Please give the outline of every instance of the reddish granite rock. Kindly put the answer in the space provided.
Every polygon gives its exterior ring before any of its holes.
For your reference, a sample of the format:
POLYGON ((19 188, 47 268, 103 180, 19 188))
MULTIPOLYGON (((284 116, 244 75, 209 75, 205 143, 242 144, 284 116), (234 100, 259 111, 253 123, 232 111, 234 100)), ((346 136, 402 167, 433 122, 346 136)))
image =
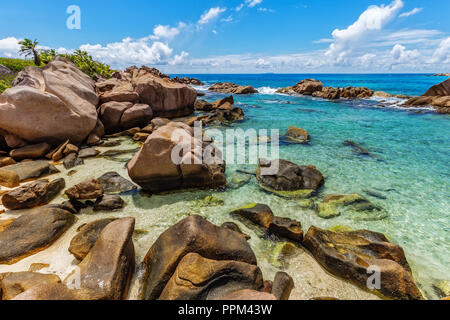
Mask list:
POLYGON ((65 180, 61 178, 50 182, 44 180, 40 180, 24 185, 5 194, 2 198, 2 202, 5 207, 12 210, 27 209, 35 207, 49 203, 52 200, 65 188, 65 180))
POLYGON ((350 280, 366 288, 370 277, 373 273, 372 269, 376 268, 380 271, 381 288, 377 291, 388 298, 406 300, 420 300, 424 298, 414 282, 411 270, 405 257, 404 251, 400 246, 390 243, 383 234, 364 230, 345 232, 336 232, 326 231, 313 226, 304 237, 303 244, 314 256, 319 263, 327 270, 331 273, 343 278, 350 280))

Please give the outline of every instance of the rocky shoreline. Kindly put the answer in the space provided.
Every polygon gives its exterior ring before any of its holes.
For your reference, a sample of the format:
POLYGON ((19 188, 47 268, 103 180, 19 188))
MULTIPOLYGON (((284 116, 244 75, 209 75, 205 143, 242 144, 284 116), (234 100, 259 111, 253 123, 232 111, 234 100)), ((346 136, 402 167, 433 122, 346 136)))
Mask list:
MULTIPOLYGON (((223 224, 217 225, 199 214, 199 207, 221 205, 220 199, 210 196, 200 201, 190 213, 164 222, 160 233, 150 235, 152 241, 136 241, 145 231, 136 227, 137 218, 127 211, 128 196, 139 192, 142 197, 163 197, 166 192, 184 193, 191 189, 210 190, 239 188, 250 180, 247 174, 227 180, 225 164, 220 153, 213 153, 213 161, 206 162, 193 151, 198 147, 214 149, 214 141, 206 135, 196 138, 192 126, 196 120, 208 125, 222 125, 245 119, 244 110, 234 106, 233 95, 211 102, 196 98, 198 94, 189 84, 198 84, 197 79, 172 79, 155 69, 133 67, 114 73, 111 79, 92 80, 66 59, 58 58, 43 68, 27 68, 18 75, 13 86, 0 95, 0 298, 6 300, 117 300, 131 298, 153 300, 287 300, 294 295, 297 277, 280 269, 269 277, 263 272, 250 236, 243 233, 235 222, 239 221, 278 248, 278 265, 290 259, 288 252, 300 252, 308 256, 302 263, 309 263, 313 281, 319 273, 330 282, 339 288, 348 287, 366 297, 409 300, 425 299, 416 283, 402 248, 390 242, 384 235, 367 230, 324 230, 313 226, 304 231, 301 221, 275 215, 270 207, 262 203, 253 203, 230 211, 223 224), (193 148, 178 165, 171 160, 172 152, 179 142, 172 135, 176 130, 193 148), (74 270, 61 276, 41 271, 53 266, 38 261, 47 254, 61 261, 65 268, 74 270), (375 290, 366 290, 370 275, 366 269, 376 266, 381 274, 381 287, 375 290), (96 174, 88 177, 76 173, 92 165, 96 174), (114 170, 99 165, 98 158, 107 159, 114 170)), ((258 188, 262 191, 313 209, 321 218, 328 219, 341 215, 358 215, 365 219, 382 220, 388 214, 359 194, 327 195, 322 201, 315 197, 327 182, 320 170, 311 164, 297 164, 282 159, 270 160, 260 159, 255 175, 258 188), (271 166, 275 161, 280 169, 272 175, 263 175, 261 170, 271 166)), ((282 92, 335 98, 364 98, 375 93, 367 88, 325 88, 318 81, 306 80, 282 92)), ((209 90, 223 93, 242 94, 257 93, 253 87, 231 84, 216 84, 209 90)), ((308 144, 311 138, 304 129, 291 127, 285 136, 292 143, 308 144)), ((431 90, 426 97, 447 94, 447 83, 431 90)), ((324 299, 318 294, 309 299, 324 299)))
POLYGON ((374 91, 365 87, 350 87, 342 88, 324 87, 321 81, 313 79, 305 79, 296 84, 295 86, 283 88, 276 91, 278 93, 292 95, 300 95, 318 97, 327 100, 352 99, 367 99, 372 97, 387 98, 394 98, 406 100, 403 104, 400 104, 401 107, 409 108, 431 106, 435 109, 437 113, 444 114, 450 114, 450 79, 432 87, 424 95, 417 97, 412 97, 404 95, 392 95, 382 91, 374 91))

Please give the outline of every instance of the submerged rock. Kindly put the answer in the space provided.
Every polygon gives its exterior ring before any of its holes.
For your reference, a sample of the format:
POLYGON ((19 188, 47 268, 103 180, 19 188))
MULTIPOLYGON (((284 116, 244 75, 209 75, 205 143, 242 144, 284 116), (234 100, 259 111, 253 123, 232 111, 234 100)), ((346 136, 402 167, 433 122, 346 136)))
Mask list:
POLYGON ((362 196, 358 194, 349 194, 345 195, 330 195, 325 198, 322 202, 318 204, 317 209, 318 215, 323 218, 327 219, 335 217, 347 212, 355 214, 356 213, 361 213, 366 220, 378 220, 386 218, 389 215, 380 208, 376 206, 362 196))
POLYGON ((367 288, 368 284, 373 284, 370 277, 374 274, 374 270, 380 272, 380 287, 377 291, 388 298, 406 300, 421 300, 423 297, 416 285, 412 276, 411 270, 406 259, 402 248, 389 242, 383 234, 365 230, 354 231, 350 232, 333 232, 322 230, 313 226, 305 236, 303 244, 314 256, 319 263, 327 270, 331 273, 345 279, 353 281, 362 287, 367 288))
POLYGON ((13 210, 28 209, 46 204, 55 198, 65 187, 65 180, 61 178, 50 182, 43 180, 39 180, 22 186, 3 195, 2 200, 3 205, 8 209, 13 210))
POLYGON ((232 291, 243 289, 252 289, 257 290, 263 286, 262 272, 257 266, 243 262, 238 261, 216 260, 207 259, 196 253, 189 253, 182 258, 177 267, 174 273, 166 285, 159 298, 161 300, 209 300, 222 297, 232 291))
POLYGON ((150 249, 144 259, 143 265, 145 269, 142 292, 142 298, 149 300, 159 299, 167 283, 173 275, 180 261, 189 253, 197 253, 206 259, 239 261, 252 265, 256 265, 256 258, 252 250, 244 237, 237 233, 228 229, 218 227, 212 224, 200 216, 190 216, 167 230, 160 236, 150 249))
POLYGON ((217 188, 226 185, 225 170, 225 165, 217 152, 213 157, 211 164, 207 164, 204 160, 198 158, 194 150, 202 146, 212 148, 214 145, 195 139, 193 129, 182 123, 172 122, 155 131, 147 140, 139 151, 128 164, 128 173, 132 180, 148 192, 155 193, 173 190, 191 188, 217 188), (181 164, 175 163, 172 158, 172 152, 175 147, 180 147, 180 138, 188 150, 179 150, 182 155, 181 164))
POLYGON ((137 191, 137 186, 132 183, 115 172, 107 172, 97 179, 103 187, 105 194, 122 194, 131 193, 137 191))
POLYGON ((257 171, 257 178, 260 185, 264 190, 271 192, 283 197, 294 198, 308 197, 324 185, 324 176, 313 166, 299 166, 296 164, 282 159, 271 161, 261 159, 259 163, 259 167, 257 171), (263 170, 267 170, 270 168, 274 168, 273 173, 265 174, 263 170))
POLYGON ((75 221, 75 216, 68 211, 59 208, 49 207, 40 207, 26 213, 16 219, 2 232, 0 232, 0 264, 12 264, 28 256, 36 253, 48 247, 62 235, 75 221))
POLYGON ((379 157, 371 153, 366 149, 362 147, 356 143, 351 140, 347 140, 342 144, 345 146, 351 147, 353 150, 353 152, 359 155, 368 156, 375 158, 377 158, 379 157))

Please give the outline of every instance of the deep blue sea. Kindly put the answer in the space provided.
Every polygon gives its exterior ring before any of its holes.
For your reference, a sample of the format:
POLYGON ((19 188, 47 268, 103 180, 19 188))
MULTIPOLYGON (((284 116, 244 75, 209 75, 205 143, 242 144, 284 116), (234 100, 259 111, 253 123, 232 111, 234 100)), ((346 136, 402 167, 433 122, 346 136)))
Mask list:
MULTIPOLYGON (((420 74, 375 74, 371 75, 345 74, 260 74, 256 75, 189 75, 205 82, 205 86, 196 89, 203 90, 215 82, 231 82, 243 85, 251 85, 260 90, 260 94, 235 96, 235 102, 245 111, 246 121, 232 125, 236 128, 279 129, 282 135, 292 125, 306 129, 312 137, 310 145, 280 145, 280 157, 302 165, 314 164, 324 175, 327 182, 319 197, 329 194, 360 193, 389 212, 389 218, 378 221, 364 221, 345 215, 329 220, 322 219, 312 210, 305 210, 292 205, 288 200, 281 200, 260 192, 256 185, 250 184, 227 196, 227 201, 232 201, 238 206, 250 202, 262 202, 271 205, 274 212, 279 215, 295 218, 302 222, 305 230, 311 225, 327 228, 337 225, 344 225, 354 228, 364 228, 384 233, 390 239, 404 248, 415 275, 423 290, 430 292, 436 280, 450 280, 450 116, 437 114, 429 110, 405 109, 397 106, 404 102, 394 99, 381 99, 328 101, 310 97, 290 96, 275 94, 275 89, 293 85, 305 78, 319 79, 327 86, 341 87, 352 86, 364 86, 376 91, 384 91, 391 94, 422 95, 430 86, 444 81, 446 77, 433 77, 420 74), (358 155, 342 143, 347 140, 353 140, 377 156, 376 158, 358 155), (387 199, 381 199, 370 195, 374 191, 387 199)), ((206 100, 214 100, 225 95, 204 91, 206 100)), ((236 167, 229 166, 227 170, 230 176, 236 167)))

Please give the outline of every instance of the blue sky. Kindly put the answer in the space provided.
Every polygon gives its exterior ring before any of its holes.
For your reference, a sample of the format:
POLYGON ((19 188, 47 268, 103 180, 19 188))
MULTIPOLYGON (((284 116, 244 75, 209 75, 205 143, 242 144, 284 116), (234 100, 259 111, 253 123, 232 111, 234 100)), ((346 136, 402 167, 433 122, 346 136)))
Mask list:
POLYGON ((137 0, 120 1, 54 0, 42 2, 23 0, 14 3, 3 1, 0 13, 0 56, 17 56, 17 41, 26 37, 40 40, 41 46, 55 48, 62 52, 81 48, 87 51, 96 58, 117 68, 146 64, 170 73, 251 73, 278 72, 282 73, 319 72, 450 72, 450 0, 340 0, 190 0, 145 1, 137 0), (71 5, 77 5, 81 11, 81 30, 71 30, 66 27, 67 9, 71 5))

